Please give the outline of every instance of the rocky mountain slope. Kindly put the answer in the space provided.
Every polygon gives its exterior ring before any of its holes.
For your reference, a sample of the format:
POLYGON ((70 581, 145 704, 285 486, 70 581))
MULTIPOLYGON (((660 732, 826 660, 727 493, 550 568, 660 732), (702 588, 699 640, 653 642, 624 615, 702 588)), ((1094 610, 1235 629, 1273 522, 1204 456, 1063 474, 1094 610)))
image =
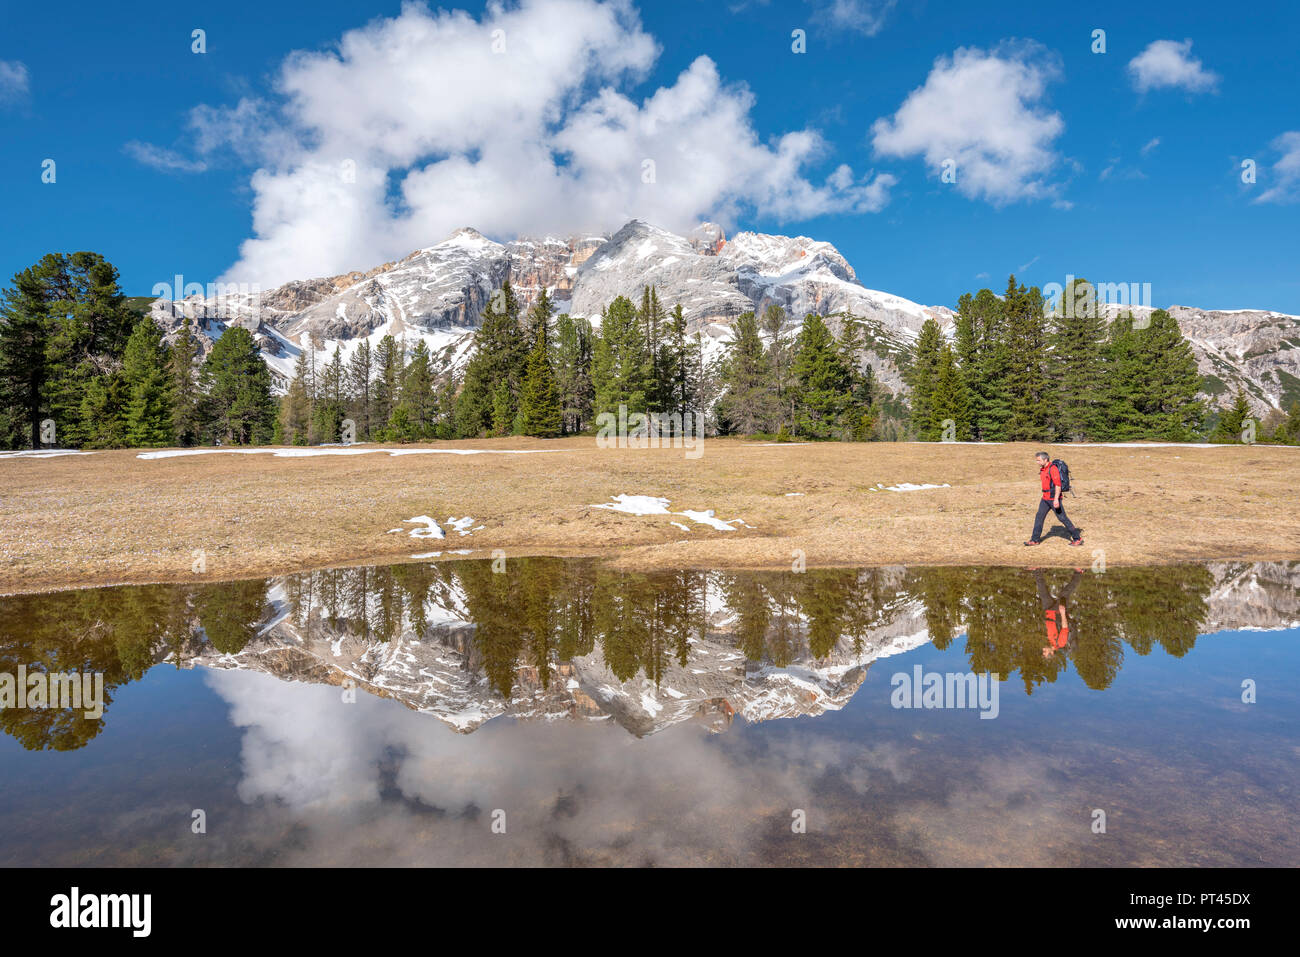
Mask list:
MULTIPOLYGON (((345 356, 364 338, 374 344, 386 334, 423 339, 444 368, 457 366, 467 358, 480 314, 492 293, 508 278, 526 310, 545 288, 561 310, 599 321, 601 310, 619 294, 637 300, 644 285, 654 285, 667 309, 680 302, 693 331, 704 335, 707 353, 716 354, 729 337, 730 322, 741 313, 780 304, 788 315, 792 331, 809 311, 828 317, 837 331, 842 313, 862 317, 869 359, 882 383, 896 392, 903 389, 897 359, 926 318, 934 317, 951 332, 953 312, 945 306, 927 306, 864 286, 853 268, 832 244, 808 238, 741 232, 729 238, 717 225, 704 223, 684 237, 634 219, 610 236, 524 238, 500 244, 468 227, 399 261, 341 276, 295 281, 275 289, 154 301, 151 314, 171 334, 187 315, 195 323, 204 353, 225 328, 238 324, 252 331, 280 389, 286 388, 304 343, 325 354, 339 346, 345 356)), ((1262 310, 1208 311, 1172 305, 1172 312, 1193 346, 1211 398, 1217 402, 1242 384, 1259 414, 1300 400, 1300 318, 1262 310)))

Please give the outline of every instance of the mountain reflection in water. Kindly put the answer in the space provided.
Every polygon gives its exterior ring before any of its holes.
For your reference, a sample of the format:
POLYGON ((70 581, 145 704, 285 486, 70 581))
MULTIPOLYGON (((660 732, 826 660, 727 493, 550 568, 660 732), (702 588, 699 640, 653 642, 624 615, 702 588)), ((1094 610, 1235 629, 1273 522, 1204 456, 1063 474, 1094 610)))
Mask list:
POLYGON ((270 579, 204 584, 119 587, 0 598, 0 671, 103 672, 107 714, 97 721, 69 709, 5 709, 0 715, 4 730, 30 749, 82 748, 111 722, 113 698, 156 665, 260 671, 284 680, 359 687, 470 732, 494 717, 612 719, 639 737, 690 719, 721 728, 738 715, 749 721, 814 714, 843 707, 861 684, 872 662, 931 642, 942 651, 959 642, 968 671, 994 674, 1028 694, 1072 668, 1089 689, 1109 688, 1130 654, 1183 656, 1207 630, 1286 627, 1300 617, 1296 564, 1230 564, 1108 569, 1101 573, 1003 568, 933 568, 811 569, 803 573, 688 571, 625 574, 591 561, 519 557, 495 573, 489 560, 332 569, 270 579), (1068 642, 1044 612, 1063 591, 1068 596, 1068 642))
POLYGON ((331 570, 258 581, 102 589, 0 599, 0 670, 101 671, 109 697, 102 721, 69 709, 0 710, 0 865, 634 865, 647 864, 1062 865, 1300 865, 1294 810, 1300 765, 1300 564, 1238 564, 1071 571, 986 568, 815 569, 802 574, 723 572, 619 573, 591 561, 508 559, 503 574, 478 561, 331 570), (891 677, 915 672, 1000 674, 997 720, 967 710, 895 708, 891 677), (191 829, 196 808, 206 814, 206 832, 191 829), (1107 833, 1094 831, 1097 809, 1107 814, 1107 833))

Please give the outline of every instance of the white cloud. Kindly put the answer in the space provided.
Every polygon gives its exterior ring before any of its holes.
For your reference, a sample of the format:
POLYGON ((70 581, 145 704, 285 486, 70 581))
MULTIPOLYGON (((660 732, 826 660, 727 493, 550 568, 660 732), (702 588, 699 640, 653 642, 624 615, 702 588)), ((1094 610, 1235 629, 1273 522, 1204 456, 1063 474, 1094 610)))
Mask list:
POLYGON ((1291 131, 1281 134, 1272 144, 1272 148, 1283 154, 1271 167, 1272 175, 1270 187, 1253 201, 1257 203, 1290 203, 1300 201, 1300 131, 1291 131))
POLYGON ((8 61, 0 60, 0 102, 19 99, 26 96, 29 90, 29 74, 26 65, 20 61, 8 61))
POLYGON ((818 14, 834 28, 852 30, 868 36, 875 36, 882 29, 889 14, 896 4, 896 0, 817 0, 818 14))
POLYGON ((205 171, 208 165, 203 160, 191 160, 173 150, 138 141, 131 141, 124 145, 124 152, 143 164, 167 172, 176 172, 193 173, 205 171))
POLYGON ((940 174, 949 160, 956 163, 956 188, 967 197, 984 199, 996 205, 1051 196, 1055 188, 1046 181, 1059 158, 1052 144, 1065 128, 1061 116, 1042 105, 1047 85, 1060 74, 1055 60, 1037 44, 1008 44, 988 52, 974 48, 959 48, 950 56, 939 56, 924 84, 910 93, 892 118, 880 118, 872 125, 873 145, 878 154, 894 157, 921 156, 933 174, 940 174))
POLYGON ((408 3, 398 15, 346 33, 333 50, 290 54, 277 74, 275 99, 245 99, 232 108, 199 107, 191 117, 196 143, 205 156, 229 151, 253 161, 253 233, 225 278, 266 284, 369 266, 434 243, 467 224, 493 236, 611 230, 634 217, 683 231, 704 218, 731 224, 744 213, 795 221, 824 213, 874 211, 886 204, 894 178, 885 173, 857 177, 845 166, 818 181, 807 171, 829 160, 826 144, 814 130, 795 130, 765 142, 749 117, 754 98, 744 86, 725 84, 712 60, 700 56, 671 83, 638 100, 625 91, 648 76, 660 50, 627 0, 525 0, 517 6, 490 4, 482 18, 408 3))
POLYGON ((1159 137, 1155 137, 1146 143, 1140 150, 1140 155, 1145 157, 1147 155, 1156 148, 1158 147, 1161 141, 1159 137))
POLYGON ((1219 75, 1205 69, 1201 61, 1191 56, 1192 41, 1188 39, 1181 42, 1166 40, 1153 41, 1127 65, 1133 84, 1138 91, 1144 93, 1154 89, 1179 88, 1192 92, 1204 92, 1214 90, 1219 80, 1219 75))

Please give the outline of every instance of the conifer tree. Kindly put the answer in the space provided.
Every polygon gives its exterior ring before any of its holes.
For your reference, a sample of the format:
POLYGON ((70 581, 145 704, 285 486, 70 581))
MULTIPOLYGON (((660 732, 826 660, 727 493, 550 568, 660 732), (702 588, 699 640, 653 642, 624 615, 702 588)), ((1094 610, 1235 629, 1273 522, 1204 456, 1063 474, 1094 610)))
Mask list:
POLYGON ((620 295, 603 312, 600 332, 593 349, 592 376, 594 395, 593 411, 597 415, 607 412, 617 415, 620 405, 625 405, 630 413, 648 411, 649 395, 654 385, 648 360, 644 327, 633 304, 620 295))
POLYGON ((280 413, 278 433, 279 442, 290 445, 303 446, 308 445, 311 437, 312 404, 307 385, 309 380, 308 367, 308 360, 309 349, 300 351, 295 364, 295 374, 280 402, 280 413))
POLYGON ((946 344, 942 350, 930 404, 933 418, 939 431, 935 438, 957 441, 969 441, 971 432, 971 416, 968 390, 960 370, 954 349, 946 344))
POLYGON ((846 437, 856 441, 865 441, 872 436, 877 418, 874 371, 864 358, 864 342, 859 318, 847 314, 842 317, 842 332, 839 343, 840 357, 849 373, 850 383, 846 408, 846 437))
POLYGON ((780 422, 772 425, 774 430, 780 425, 794 427, 796 397, 793 392, 791 378, 792 346, 785 332, 788 317, 783 307, 776 303, 766 306, 759 324, 760 331, 767 339, 767 354, 775 400, 780 422))
POLYGON ((1106 325, 1105 308, 1092 284, 1083 279, 1077 279, 1062 292, 1061 303, 1051 316, 1051 367, 1055 390, 1055 430, 1060 437, 1069 440, 1091 439, 1104 431, 1105 382, 1104 366, 1106 325))
POLYGON ((1006 436, 1013 441, 1044 440, 1050 431, 1050 382, 1047 370, 1047 333, 1041 292, 1037 287, 1029 288, 1017 284, 1013 275, 1009 280, 1004 299, 1009 367, 1005 382, 1009 408, 1006 436))
POLYGON ((753 434, 770 430, 780 413, 773 387, 773 375, 769 357, 761 339, 757 319, 752 311, 746 311, 732 322, 732 335, 720 372, 720 385, 724 392, 717 400, 716 411, 720 425, 725 431, 743 434, 753 434))
POLYGON ((365 442, 371 440, 372 434, 374 403, 374 367, 372 350, 368 339, 361 339, 348 363, 346 375, 346 415, 354 421, 356 440, 365 442))
POLYGON ((401 396, 398 406, 400 427, 399 438, 409 441, 415 441, 432 437, 436 424, 436 401, 428 347, 423 339, 418 339, 406 366, 401 387, 401 396))
POLYGON ((1241 442, 1245 423, 1252 415, 1249 400, 1243 388, 1239 385, 1234 396, 1233 402, 1227 409, 1223 410, 1210 441, 1225 443, 1241 442))
POLYGON ((387 436, 394 410, 400 398, 400 388, 405 369, 403 346, 391 335, 384 335, 376 348, 373 420, 376 437, 387 436))
POLYGON ((195 363, 198 347, 192 328, 191 320, 186 316, 176 336, 168 355, 168 375, 170 388, 172 441, 179 446, 190 446, 198 441, 201 429, 201 424, 195 363))
POLYGON ((475 334, 475 351, 467 366, 455 413, 457 435, 464 437, 476 436, 490 430, 500 435, 512 431, 517 405, 517 396, 529 344, 520 331, 518 303, 508 280, 490 298, 480 314, 480 324, 475 334), (506 385, 506 393, 503 399, 499 387, 506 385))
POLYGON ((271 392, 270 373, 250 332, 241 326, 231 326, 216 340, 201 368, 199 379, 205 415, 205 430, 209 438, 227 444, 263 444, 271 439, 276 407, 271 392))
POLYGON ((561 432, 561 412, 559 396, 549 354, 548 339, 543 325, 528 359, 520 400, 521 432, 526 435, 546 438, 558 436, 561 432))
POLYGON ((51 254, 14 276, 12 287, 4 291, 0 304, 0 404, 8 414, 1 423, 0 447, 11 448, 26 446, 36 448, 41 445, 40 424, 48 407, 46 390, 49 374, 46 352, 55 281, 62 268, 63 257, 51 254))
POLYGON ((939 428, 934 416, 931 404, 944 342, 940 326, 934 318, 927 318, 923 324, 911 353, 910 363, 904 377, 911 391, 911 428, 921 440, 932 441, 939 437, 939 428))
POLYGON ((1123 441, 1140 439, 1174 441, 1187 441, 1199 434, 1204 412, 1197 395, 1202 381, 1190 344, 1183 338, 1177 323, 1167 311, 1158 308, 1149 317, 1146 328, 1137 328, 1130 313, 1112 320, 1107 348, 1106 439, 1123 441))
POLYGON ((121 372, 126 401, 124 413, 125 442, 134 447, 159 447, 169 445, 173 436, 172 408, 167 365, 168 359, 167 350, 162 341, 162 332, 147 314, 139 320, 126 345, 121 372))
POLYGON ((556 323, 556 379, 562 414, 562 429, 565 434, 574 434, 585 430, 592 421, 592 405, 594 394, 592 386, 592 349, 593 333, 590 323, 585 319, 572 317, 566 313, 559 316, 556 323))
POLYGON ((838 350, 836 340, 820 316, 809 313, 794 344, 794 355, 791 367, 792 389, 795 399, 795 418, 793 427, 796 434, 816 438, 832 438, 840 436, 851 395, 852 377, 838 350))
POLYGON ((342 421, 345 415, 344 402, 345 373, 340 348, 337 344, 330 360, 318 371, 316 392, 312 408, 314 431, 318 442, 331 443, 339 441, 342 421))

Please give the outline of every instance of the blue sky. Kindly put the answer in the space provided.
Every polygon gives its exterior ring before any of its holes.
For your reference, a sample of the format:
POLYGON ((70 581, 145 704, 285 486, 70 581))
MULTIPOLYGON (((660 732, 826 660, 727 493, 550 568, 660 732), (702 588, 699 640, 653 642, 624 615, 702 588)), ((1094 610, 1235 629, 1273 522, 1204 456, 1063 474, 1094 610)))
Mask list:
POLYGON ((262 0, 189 6, 161 3, 10 5, 0 46, 1 273, 4 281, 47 251, 99 250, 119 267, 125 290, 140 296, 179 273, 188 283, 246 279, 262 284, 372 266, 443 238, 453 224, 475 225, 490 235, 611 229, 633 215, 677 229, 704 215, 738 228, 808 235, 835 243, 867 285, 929 304, 953 305, 961 292, 988 285, 1000 292, 1010 271, 1038 286, 1075 274, 1106 282, 1150 282, 1155 303, 1300 312, 1300 65, 1283 37, 1300 35, 1300 7, 1278 3, 1224 11, 1202 4, 985 5, 834 0, 599 5, 593 0, 536 0, 485 13, 482 3, 456 3, 464 18, 390 3, 320 2, 310 6, 262 0), (505 30, 495 60, 484 53, 498 28, 505 30), (206 53, 191 52, 194 29, 205 30, 206 53), (795 29, 806 30, 806 53, 791 51, 795 29), (1095 29, 1105 30, 1106 53, 1092 53, 1095 29), (1242 182, 1244 160, 1256 162, 1256 183, 1242 182), (55 183, 42 183, 44 160, 55 160, 55 183), (941 179, 944 159, 955 161, 956 183, 941 179), (645 182, 644 159, 656 162, 654 182, 645 182))

